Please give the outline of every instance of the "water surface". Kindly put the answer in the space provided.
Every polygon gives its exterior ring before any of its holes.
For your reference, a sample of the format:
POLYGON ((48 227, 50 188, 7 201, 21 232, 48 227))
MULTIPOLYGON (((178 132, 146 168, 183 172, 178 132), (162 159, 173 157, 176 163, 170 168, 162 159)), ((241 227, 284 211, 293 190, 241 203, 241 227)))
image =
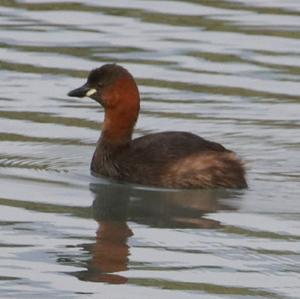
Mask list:
POLYGON ((0 2, 0 182, 1 186, 0 199, 0 298, 7 298, 180 298, 298 298, 300 291, 300 133, 300 4, 299 0, 145 1, 70 1, 17 0, 0 2), (220 190, 167 190, 127 185, 92 177, 89 172, 89 164, 103 119, 103 110, 90 100, 67 98, 67 92, 83 83, 88 71, 107 62, 117 62, 129 69, 137 79, 142 97, 140 117, 136 127, 135 136, 166 130, 186 130, 218 142, 239 153, 247 165, 249 189, 240 191, 220 190))

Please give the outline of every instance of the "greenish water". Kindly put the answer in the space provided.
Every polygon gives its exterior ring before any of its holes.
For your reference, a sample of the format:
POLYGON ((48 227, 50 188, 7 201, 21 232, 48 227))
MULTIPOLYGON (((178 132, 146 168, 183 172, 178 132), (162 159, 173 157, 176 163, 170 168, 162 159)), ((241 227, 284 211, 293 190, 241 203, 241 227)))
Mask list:
POLYGON ((300 66, 300 2, 296 0, 260 0, 128 1, 118 0, 109 2, 92 0, 52 1, 34 0, 0 1, 0 216, 0 298, 223 298, 299 298, 300 288, 300 66), (92 177, 89 172, 90 160, 101 129, 103 110, 92 101, 66 97, 67 92, 83 82, 89 70, 108 62, 117 62, 128 68, 137 79, 142 97, 140 117, 136 127, 136 136, 166 130, 190 131, 223 144, 239 153, 247 165, 249 189, 240 191, 220 190, 164 190, 116 183, 109 180, 92 177))

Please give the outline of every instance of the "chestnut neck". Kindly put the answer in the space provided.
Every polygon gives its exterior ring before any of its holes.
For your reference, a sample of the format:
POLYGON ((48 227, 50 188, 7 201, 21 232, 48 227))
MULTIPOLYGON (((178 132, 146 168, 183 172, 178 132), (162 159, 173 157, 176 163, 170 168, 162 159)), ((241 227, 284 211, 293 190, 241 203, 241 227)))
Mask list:
POLYGON ((134 127, 138 116, 140 105, 139 106, 140 101, 138 89, 132 77, 126 77, 121 79, 120 79, 111 87, 103 93, 104 100, 109 103, 105 108, 105 114, 103 126, 100 140, 100 144, 112 147, 121 147, 130 144, 134 127))

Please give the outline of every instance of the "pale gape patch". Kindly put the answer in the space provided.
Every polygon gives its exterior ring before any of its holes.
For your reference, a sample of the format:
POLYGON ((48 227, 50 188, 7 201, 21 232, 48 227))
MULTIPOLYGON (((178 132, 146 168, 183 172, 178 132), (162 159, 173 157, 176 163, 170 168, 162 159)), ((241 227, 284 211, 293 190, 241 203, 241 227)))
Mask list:
POLYGON ((89 97, 96 93, 96 89, 91 89, 86 92, 86 96, 89 97))

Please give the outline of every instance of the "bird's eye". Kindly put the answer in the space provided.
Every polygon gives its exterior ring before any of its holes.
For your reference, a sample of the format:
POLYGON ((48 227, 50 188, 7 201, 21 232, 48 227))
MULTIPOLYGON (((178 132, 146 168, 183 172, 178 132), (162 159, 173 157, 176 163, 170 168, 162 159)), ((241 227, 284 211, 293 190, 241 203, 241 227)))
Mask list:
POLYGON ((102 82, 98 82, 97 85, 97 86, 101 88, 101 86, 102 88, 104 84, 102 82))

